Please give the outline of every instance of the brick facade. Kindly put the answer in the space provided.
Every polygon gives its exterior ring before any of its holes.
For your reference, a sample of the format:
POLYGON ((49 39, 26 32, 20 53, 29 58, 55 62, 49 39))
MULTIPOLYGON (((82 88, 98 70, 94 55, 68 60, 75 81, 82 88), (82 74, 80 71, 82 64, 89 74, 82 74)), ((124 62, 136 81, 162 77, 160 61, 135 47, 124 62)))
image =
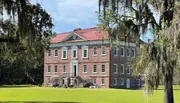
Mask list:
MULTIPOLYGON (((103 40, 87 41, 82 41, 68 42, 72 40, 74 40, 73 39, 72 35, 67 41, 67 42, 59 43, 55 43, 50 45, 50 49, 44 51, 44 84, 47 85, 51 85, 57 82, 61 84, 63 84, 66 80, 64 75, 68 76, 72 75, 79 78, 78 83, 89 80, 92 82, 95 82, 92 80, 96 80, 96 85, 97 85, 102 88, 110 88, 108 87, 117 88, 136 88, 141 86, 142 82, 140 79, 131 75, 132 71, 132 67, 129 72, 131 73, 127 74, 127 65, 132 65, 133 61, 134 61, 134 57, 132 57, 132 49, 136 56, 136 47, 134 43, 133 43, 129 46, 124 42, 123 41, 119 42, 123 44, 116 46, 117 50, 117 55, 114 55, 115 49, 113 45, 108 40, 102 41, 103 40), (66 59, 62 59, 63 53, 63 48, 67 48, 67 57, 66 59), (73 47, 77 47, 77 53, 75 59, 73 56, 73 47), (121 56, 121 50, 122 46, 124 49, 124 56, 121 56), (117 73, 114 73, 114 68, 115 68, 114 64, 117 65, 117 73), (121 64, 125 65, 124 66, 124 74, 122 73, 121 64), (87 58, 83 58, 84 52, 87 52, 87 58), (129 52, 130 56, 129 57, 125 54, 127 54, 127 48, 129 48, 129 52), (105 54, 102 55, 102 49, 105 49, 105 54), (97 54, 95 56, 94 53, 94 47, 97 54), (87 49, 87 51, 84 51, 84 45, 87 49), (57 51, 56 55, 55 57, 55 51, 57 51), (57 68, 57 71, 54 69, 57 68), (50 55, 49 57, 49 53, 50 51, 50 55), (50 68, 49 72, 48 68, 50 68), (93 69, 96 68, 96 70, 93 69), (104 84, 101 83, 104 82, 104 84)), ((81 40, 81 36, 77 35, 78 37, 75 39, 81 40)))

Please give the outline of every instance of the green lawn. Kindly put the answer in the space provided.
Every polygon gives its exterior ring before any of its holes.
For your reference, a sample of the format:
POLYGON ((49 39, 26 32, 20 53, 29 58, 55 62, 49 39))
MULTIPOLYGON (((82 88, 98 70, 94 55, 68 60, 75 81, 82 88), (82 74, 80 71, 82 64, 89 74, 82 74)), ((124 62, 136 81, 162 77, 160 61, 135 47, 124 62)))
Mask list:
MULTIPOLYGON (((63 88, 59 88, 41 87, 22 87, 24 86, 18 87, 20 86, 16 87, 0 87, 0 103, 8 101, 15 101, 18 103, 22 102, 31 103, 44 103, 42 102, 50 103, 162 103, 163 97, 163 90, 159 90, 155 91, 154 92, 153 96, 149 97, 150 98, 145 98, 142 90, 135 90, 115 89, 95 89, 75 88, 66 88, 68 89, 63 88)), ((180 90, 176 90, 174 91, 175 99, 175 103, 180 103, 180 90)), ((175 89, 180 89, 180 87, 175 87, 175 89)))

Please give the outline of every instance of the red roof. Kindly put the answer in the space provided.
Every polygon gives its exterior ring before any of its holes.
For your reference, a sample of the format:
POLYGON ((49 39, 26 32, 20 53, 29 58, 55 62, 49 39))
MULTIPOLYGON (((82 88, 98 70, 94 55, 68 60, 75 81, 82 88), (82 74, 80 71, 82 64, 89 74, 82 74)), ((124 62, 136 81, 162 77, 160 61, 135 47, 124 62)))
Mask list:
MULTIPOLYGON (((99 29, 95 27, 93 28, 79 29, 77 29, 71 32, 68 32, 59 34, 55 37, 51 39, 51 43, 56 43, 61 42, 65 39, 71 34, 74 32, 78 36, 83 39, 86 40, 90 41, 93 40, 97 40, 108 39, 108 33, 107 33, 103 31, 97 30, 99 29)), ((74 42, 81 41, 83 40, 73 40, 71 41, 68 42, 74 42)))

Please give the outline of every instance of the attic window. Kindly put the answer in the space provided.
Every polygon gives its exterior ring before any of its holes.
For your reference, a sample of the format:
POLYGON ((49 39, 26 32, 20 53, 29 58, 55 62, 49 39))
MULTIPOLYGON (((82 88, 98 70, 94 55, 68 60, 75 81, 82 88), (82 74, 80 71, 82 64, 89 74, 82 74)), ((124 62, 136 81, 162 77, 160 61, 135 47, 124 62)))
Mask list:
POLYGON ((76 35, 73 35, 73 39, 76 39, 76 35))

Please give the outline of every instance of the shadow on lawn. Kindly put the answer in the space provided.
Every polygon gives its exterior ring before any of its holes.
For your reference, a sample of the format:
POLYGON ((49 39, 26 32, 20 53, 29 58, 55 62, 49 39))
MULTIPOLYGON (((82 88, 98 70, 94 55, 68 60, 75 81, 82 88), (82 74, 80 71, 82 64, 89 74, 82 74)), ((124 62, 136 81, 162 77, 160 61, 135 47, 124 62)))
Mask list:
MULTIPOLYGON (((36 87, 33 85, 1 85, 0 88, 21 88, 32 87, 36 87)), ((0 101, 0 103, 1 103, 1 102, 0 101)))
POLYGON ((54 101, 50 102, 46 101, 2 101, 4 102, 0 101, 0 103, 81 103, 79 102, 68 102, 54 101))

